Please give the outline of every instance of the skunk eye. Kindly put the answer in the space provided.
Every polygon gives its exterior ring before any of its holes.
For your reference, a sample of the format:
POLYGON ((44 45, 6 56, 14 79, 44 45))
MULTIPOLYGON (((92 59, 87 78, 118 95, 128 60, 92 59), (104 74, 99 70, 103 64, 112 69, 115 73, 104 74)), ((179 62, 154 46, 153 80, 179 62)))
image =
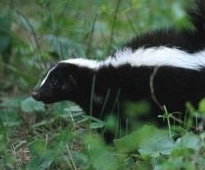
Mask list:
POLYGON ((53 88, 60 88, 61 86, 61 84, 58 79, 54 78, 52 78, 50 83, 53 88))

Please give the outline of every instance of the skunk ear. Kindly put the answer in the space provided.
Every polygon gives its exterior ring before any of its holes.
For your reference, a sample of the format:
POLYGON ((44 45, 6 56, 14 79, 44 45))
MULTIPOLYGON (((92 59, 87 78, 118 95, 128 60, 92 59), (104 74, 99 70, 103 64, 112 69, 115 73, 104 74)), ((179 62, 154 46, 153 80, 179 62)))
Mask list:
POLYGON ((77 85, 77 80, 73 74, 69 74, 68 77, 67 81, 63 84, 62 89, 65 90, 72 89, 76 87, 77 85))
POLYGON ((76 85, 77 83, 77 81, 75 77, 71 74, 69 74, 69 83, 73 85, 76 85))

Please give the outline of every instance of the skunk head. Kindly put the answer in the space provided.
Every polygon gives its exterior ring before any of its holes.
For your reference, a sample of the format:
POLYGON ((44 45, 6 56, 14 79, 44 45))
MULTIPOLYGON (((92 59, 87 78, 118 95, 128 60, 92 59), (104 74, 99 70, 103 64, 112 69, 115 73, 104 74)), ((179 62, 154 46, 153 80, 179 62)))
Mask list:
POLYGON ((76 78, 75 73, 76 75, 77 66, 73 65, 74 64, 62 63, 58 63, 58 64, 50 69, 47 73, 45 77, 42 81, 40 85, 32 94, 32 96, 35 100, 40 101, 41 101, 48 104, 51 103, 58 102, 64 100, 71 99, 74 94, 74 93, 78 87, 77 79, 76 78))
POLYGON ((35 100, 40 101, 41 101, 48 104, 65 100, 70 100, 79 103, 80 100, 81 102, 82 97, 86 97, 85 96, 86 91, 89 95, 90 93, 91 85, 92 83, 93 75, 96 71, 98 69, 99 65, 96 61, 92 60, 84 59, 68 59, 70 60, 65 60, 61 61, 56 65, 49 70, 42 81, 39 87, 33 92, 32 96, 35 100))

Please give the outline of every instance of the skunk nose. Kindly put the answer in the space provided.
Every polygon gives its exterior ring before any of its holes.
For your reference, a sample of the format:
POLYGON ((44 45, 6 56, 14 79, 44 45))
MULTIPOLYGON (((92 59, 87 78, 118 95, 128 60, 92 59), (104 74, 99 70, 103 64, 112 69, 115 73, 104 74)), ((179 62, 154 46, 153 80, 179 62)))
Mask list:
POLYGON ((32 96, 35 100, 39 100, 40 98, 40 93, 36 91, 34 91, 33 93, 32 91, 32 96))

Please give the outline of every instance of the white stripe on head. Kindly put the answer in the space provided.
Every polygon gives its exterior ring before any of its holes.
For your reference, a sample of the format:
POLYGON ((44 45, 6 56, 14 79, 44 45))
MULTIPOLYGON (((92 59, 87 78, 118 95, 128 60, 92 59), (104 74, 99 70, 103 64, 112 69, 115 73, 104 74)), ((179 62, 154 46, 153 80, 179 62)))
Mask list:
POLYGON ((49 75, 57 66, 55 66, 51 68, 47 73, 45 77, 42 81, 40 85, 40 87, 42 87, 46 81, 49 75))
POLYGON ((96 70, 98 69, 100 64, 99 63, 97 60, 92 60, 80 58, 76 58, 78 59, 73 59, 63 60, 59 62, 58 63, 58 64, 50 69, 47 73, 45 77, 42 81, 40 85, 40 87, 42 87, 46 81, 51 72, 56 68, 59 63, 65 63, 72 64, 76 65, 80 67, 86 67, 91 69, 96 70))
POLYGON ((123 50, 117 51, 114 57, 109 57, 109 58, 105 60, 104 64, 107 65, 111 65, 115 67, 118 67, 122 65, 127 64, 131 65, 132 67, 149 66, 167 66, 178 67, 187 69, 200 70, 201 66, 205 66, 205 50, 203 51, 192 54, 178 49, 176 48, 170 48, 162 46, 161 47, 143 48, 138 49, 135 51, 130 50, 132 49, 126 48, 123 50))

